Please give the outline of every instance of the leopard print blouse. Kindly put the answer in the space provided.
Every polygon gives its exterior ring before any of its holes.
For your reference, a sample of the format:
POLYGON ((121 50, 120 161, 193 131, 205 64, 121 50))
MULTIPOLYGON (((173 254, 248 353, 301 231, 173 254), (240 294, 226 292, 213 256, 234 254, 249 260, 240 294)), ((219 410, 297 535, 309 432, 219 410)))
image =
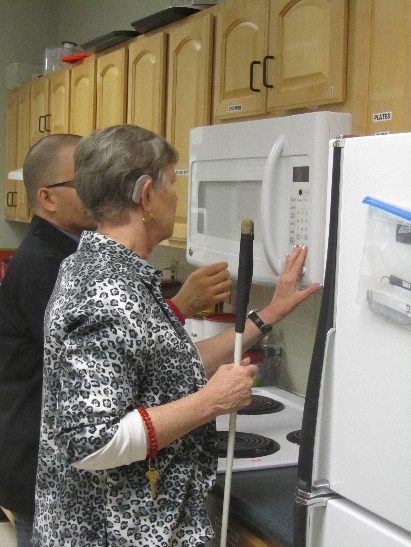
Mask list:
POLYGON ((203 502, 214 481, 216 464, 216 441, 214 423, 200 427, 160 451, 156 460, 156 467, 160 474, 157 499, 152 499, 146 476, 147 460, 116 468, 92 472, 75 468, 71 465, 107 444, 116 432, 119 421, 127 412, 139 405, 147 407, 165 404, 195 392, 205 385, 206 377, 198 352, 162 297, 159 288, 161 274, 131 251, 105 236, 87 231, 82 237, 78 251, 63 262, 45 317, 45 351, 41 434, 36 495, 35 527, 33 541, 35 546, 136 546, 153 547, 202 545, 214 535, 203 502))

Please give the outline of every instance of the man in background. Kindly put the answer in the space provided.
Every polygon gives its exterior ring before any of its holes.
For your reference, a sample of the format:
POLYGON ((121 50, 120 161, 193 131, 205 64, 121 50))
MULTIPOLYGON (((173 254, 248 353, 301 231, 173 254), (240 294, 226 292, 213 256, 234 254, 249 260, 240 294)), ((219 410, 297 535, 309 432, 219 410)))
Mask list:
MULTIPOLYGON (((74 135, 53 135, 44 138, 34 145, 27 154, 23 168, 23 176, 33 217, 29 233, 19 247, 0 287, 0 506, 10 510, 15 518, 18 547, 30 547, 31 542, 40 422, 43 362, 43 322, 45 310, 54 287, 61 262, 76 250, 79 239, 83 230, 91 230, 95 227, 87 215, 76 193, 74 185, 74 150, 81 137, 74 135)), ((179 292, 169 304, 180 320, 194 313, 224 300, 229 296, 231 283, 225 262, 198 269, 190 275, 179 292)))

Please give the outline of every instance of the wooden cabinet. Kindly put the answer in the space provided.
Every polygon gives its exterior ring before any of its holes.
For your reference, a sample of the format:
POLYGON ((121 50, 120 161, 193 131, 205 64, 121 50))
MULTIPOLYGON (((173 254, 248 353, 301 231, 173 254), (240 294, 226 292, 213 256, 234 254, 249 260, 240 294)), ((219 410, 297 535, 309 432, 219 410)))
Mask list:
MULTIPOLYGON (((23 163, 30 146, 30 84, 26 84, 18 89, 17 98, 17 134, 16 157, 16 164, 19 168, 23 166, 23 163)), ((20 180, 16 182, 17 200, 16 205, 15 220, 27 222, 30 220, 31 216, 29 208, 27 196, 24 185, 20 180)))
POLYGON ((187 210, 189 147, 189 130, 197 126, 210 124, 212 61, 212 40, 213 20, 211 14, 202 13, 194 16, 185 22, 170 30, 169 38, 168 59, 166 139, 179 151, 179 159, 177 167, 177 186, 178 200, 174 233, 169 243, 175 246, 185 246, 187 225, 187 210))
POLYGON ((301 0, 297 2, 288 0, 272 0, 270 4, 269 37, 269 54, 263 65, 263 84, 267 89, 267 112, 273 112, 279 109, 314 106, 343 102, 345 98, 348 4, 347 0, 301 0), (266 67, 271 65, 272 70, 266 67))
POLYGON ((40 77, 32 80, 30 87, 30 121, 29 125, 30 129, 30 147, 43 137, 50 133, 49 124, 50 113, 49 112, 49 77, 40 77))
MULTIPOLYGON (((51 75, 38 78, 11 93, 7 107, 7 141, 11 141, 7 151, 6 167, 7 172, 22 167, 26 155, 30 147, 46 135, 57 133, 67 133, 69 128, 68 124, 69 104, 69 70, 63 70, 51 75)), ((31 217, 27 196, 23 182, 7 180, 5 184, 5 218, 26 222, 30 221, 31 217)))
POLYGON ((374 0, 372 4, 370 47, 370 68, 368 88, 367 134, 372 134, 388 132, 398 132, 411 131, 411 110, 409 106, 411 87, 411 2, 407 0, 397 0, 393 2, 389 0, 374 0))
MULTIPOLYGON (((88 58, 74 66, 34 80, 9 93, 7 104, 6 167, 7 171, 21 167, 29 146, 45 135, 53 133, 70 133, 87 135, 95 129, 128 122, 145 127, 164 136, 179 152, 177 187, 179 197, 174 234, 167 244, 183 248, 186 240, 187 194, 189 151, 189 132, 192 127, 220 122, 297 113, 308 109, 329 110, 352 113, 352 132, 357 135, 390 132, 411 131, 411 111, 408 106, 411 84, 411 2, 406 0, 225 0, 218 5, 135 39, 128 44, 88 58)), ((22 183, 5 180, 5 218, 28 221, 30 215, 22 183)))
POLYGON ((65 69, 63 70, 57 71, 49 76, 50 83, 49 92, 49 111, 50 115, 49 119, 48 128, 51 134, 64 134, 69 132, 70 93, 70 69, 65 69))
POLYGON ((66 69, 33 80, 30 86, 30 145, 34 144, 46 135, 60 133, 69 133, 69 111, 70 89, 70 71, 66 69))
POLYGON ((6 173, 4 187, 4 214, 6 219, 10 220, 14 220, 16 215, 17 199, 16 181, 7 179, 7 174, 11 171, 17 169, 17 125, 18 89, 8 92, 6 104, 6 150, 5 165, 6 173))
POLYGON ((95 128, 96 104, 96 82, 95 61, 95 57, 90 57, 71 68, 70 95, 70 103, 69 126, 70 133, 85 136, 91 133, 95 128))
POLYGON ((264 115, 294 108, 319 106, 343 101, 345 97, 346 55, 346 44, 348 13, 348 0, 262 0, 256 4, 251 0, 227 0, 217 9, 214 93, 214 120, 264 115))
POLYGON ((261 0, 257 2, 252 0, 227 0, 223 4, 219 5, 216 14, 215 70, 214 75, 214 119, 222 119, 265 114, 266 109, 266 90, 262 84, 261 64, 268 51, 268 34, 269 0, 261 0))
POLYGON ((167 36, 163 31, 148 37, 142 35, 129 44, 128 53, 128 87, 127 122, 143 127, 164 136, 165 124, 166 68, 166 50, 167 36))
POLYGON ((124 47, 102 55, 97 58, 96 84, 97 94, 96 128, 103 128, 125 123, 126 119, 127 83, 126 75, 127 65, 127 49, 124 47))

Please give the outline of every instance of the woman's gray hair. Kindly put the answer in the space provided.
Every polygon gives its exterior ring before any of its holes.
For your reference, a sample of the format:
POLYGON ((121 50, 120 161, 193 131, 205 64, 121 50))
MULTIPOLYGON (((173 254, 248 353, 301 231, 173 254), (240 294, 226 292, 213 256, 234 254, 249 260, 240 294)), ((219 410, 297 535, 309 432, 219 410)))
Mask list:
POLYGON ((124 124, 96 131, 81 140, 75 151, 75 182, 77 193, 86 208, 97 221, 108 220, 121 217, 128 208, 136 207, 140 197, 139 188, 135 192, 138 179, 143 183, 145 179, 144 175, 148 175, 152 178, 154 186, 162 186, 162 171, 169 165, 177 164, 178 152, 160 136, 146 129, 130 124, 124 124))

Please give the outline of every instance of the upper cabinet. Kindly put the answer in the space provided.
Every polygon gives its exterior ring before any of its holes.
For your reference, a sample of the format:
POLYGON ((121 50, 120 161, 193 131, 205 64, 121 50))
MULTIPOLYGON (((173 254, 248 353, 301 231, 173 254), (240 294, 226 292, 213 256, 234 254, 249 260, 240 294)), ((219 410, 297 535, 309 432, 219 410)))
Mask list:
POLYGON ((269 39, 269 53, 263 64, 263 84, 267 89, 267 112, 273 112, 278 109, 314 106, 343 102, 345 98, 346 86, 346 69, 348 4, 347 0, 275 0, 270 2, 269 39))
POLYGON ((227 0, 217 9, 217 17, 214 92, 214 120, 255 116, 288 109, 317 106, 345 101, 345 96, 348 6, 348 0, 262 0, 256 4, 251 0, 227 0))
POLYGON ((371 3, 371 25, 370 48, 371 53, 368 91, 367 134, 411 131, 411 110, 409 105, 411 89, 411 2, 407 0, 393 2, 389 0, 378 0, 371 3))
POLYGON ((51 74, 34 79, 31 83, 30 88, 30 145, 34 144, 39 140, 48 134, 65 133, 69 132, 69 111, 70 89, 70 72, 67 68, 51 74))
POLYGON ((262 84, 262 64, 268 51, 268 34, 269 0, 263 0, 258 1, 248 0, 239 2, 235 0, 229 0, 218 6, 216 13, 216 31, 214 85, 214 118, 219 119, 265 114, 266 108, 266 92, 262 84))
POLYGON ((14 220, 16 216, 17 202, 17 185, 19 181, 7 180, 7 173, 18 168, 17 159, 17 135, 18 113, 18 89, 9 92, 7 96, 6 109, 6 133, 7 137, 5 142, 6 148, 5 166, 6 170, 6 177, 4 187, 4 208, 5 218, 9 220, 14 220))
MULTIPOLYGON (((411 131, 411 111, 408 105, 411 85, 411 0, 285 0, 225 0, 219 4, 85 59, 69 68, 33 80, 8 95, 7 110, 6 171, 21 167, 29 147, 45 135, 68 132, 84 136, 90 134, 93 130, 127 122, 145 127, 164 136, 178 150, 177 183, 178 203, 173 237, 165 244, 181 247, 185 245, 188 202, 189 132, 194 127, 238 119, 287 115, 310 109, 350 112, 352 116, 352 132, 357 135, 411 131)), ((5 214, 7 219, 28 220, 30 215, 23 184, 5 180, 5 214)))
POLYGON ((49 94, 49 119, 48 128, 51 134, 63 134, 69 132, 70 95, 70 78, 71 74, 69 69, 66 69, 57 71, 49 76, 50 83, 49 94))
MULTIPOLYGON (((26 84, 18 89, 17 98, 17 133, 16 156, 16 164, 19 168, 23 166, 24 159, 30 147, 30 84, 26 84)), ((16 181, 16 188, 17 192, 16 197, 16 205, 15 220, 28 222, 31 216, 26 192, 24 186, 20 181, 16 181)))
POLYGON ((39 140, 50 132, 49 125, 49 120, 50 116, 49 109, 49 77, 40 77, 32 80, 30 87, 30 121, 29 125, 30 129, 30 145, 34 144, 39 140))
POLYGON ((122 48, 103 54, 97 58, 96 85, 97 95, 96 128, 103 128, 125 123, 126 121, 127 81, 126 77, 127 63, 127 49, 123 46, 122 48))
POLYGON ((189 133, 192 128, 210 123, 212 64, 212 42, 213 20, 212 16, 206 12, 197 14, 169 31, 167 97, 166 140, 176 148, 179 153, 179 160, 176 167, 177 175, 177 187, 178 201, 174 231, 171 243, 176 246, 184 246, 186 241, 189 150, 189 133))
POLYGON ((148 37, 142 35, 130 43, 128 53, 128 89, 127 122, 143 127, 164 136, 165 126, 166 67, 166 53, 167 35, 163 31, 148 37))
POLYGON ((91 133, 95 128, 96 106, 96 75, 95 58, 92 56, 79 63, 71 68, 70 97, 70 108, 69 123, 70 133, 85 136, 91 133))

